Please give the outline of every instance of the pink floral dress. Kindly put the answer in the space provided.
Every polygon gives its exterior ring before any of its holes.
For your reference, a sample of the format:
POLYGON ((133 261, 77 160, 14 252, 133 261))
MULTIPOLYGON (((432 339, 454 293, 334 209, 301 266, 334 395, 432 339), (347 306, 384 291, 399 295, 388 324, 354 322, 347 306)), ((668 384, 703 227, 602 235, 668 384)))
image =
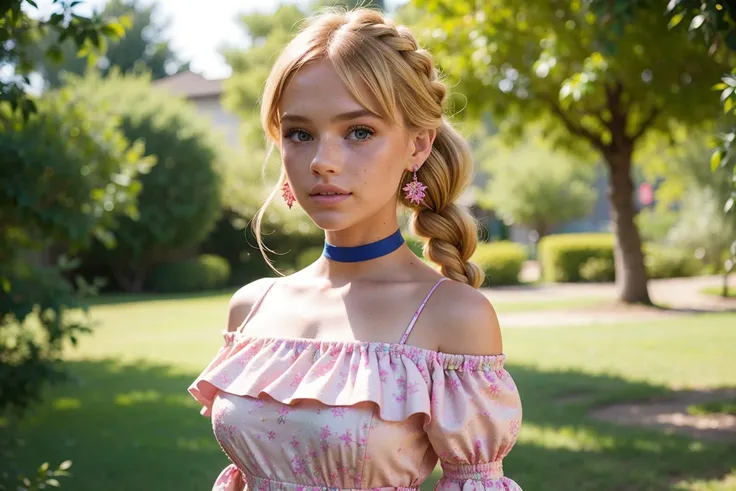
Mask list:
POLYGON ((304 339, 245 337, 239 332, 224 332, 225 344, 188 390, 203 405, 202 414, 212 418, 215 437, 232 464, 222 470, 212 490, 315 491, 374 489, 389 490, 416 490, 440 461, 444 473, 436 488, 441 491, 522 490, 515 482, 503 475, 502 461, 516 441, 522 417, 521 401, 515 383, 504 367, 504 355, 485 356, 448 354, 403 344, 435 286, 422 303, 400 343, 323 341, 304 339))

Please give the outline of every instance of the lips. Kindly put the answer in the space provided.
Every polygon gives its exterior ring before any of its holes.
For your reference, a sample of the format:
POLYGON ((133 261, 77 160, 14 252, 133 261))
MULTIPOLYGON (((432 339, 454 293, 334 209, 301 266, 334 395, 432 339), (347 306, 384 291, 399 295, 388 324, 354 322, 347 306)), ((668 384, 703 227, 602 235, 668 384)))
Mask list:
POLYGON ((327 196, 346 195, 350 195, 351 193, 337 186, 328 184, 318 184, 312 188, 309 192, 310 196, 327 196))
POLYGON ((316 203, 322 205, 334 205, 346 200, 353 194, 348 191, 334 185, 320 184, 315 186, 311 189, 309 194, 311 199, 316 203))

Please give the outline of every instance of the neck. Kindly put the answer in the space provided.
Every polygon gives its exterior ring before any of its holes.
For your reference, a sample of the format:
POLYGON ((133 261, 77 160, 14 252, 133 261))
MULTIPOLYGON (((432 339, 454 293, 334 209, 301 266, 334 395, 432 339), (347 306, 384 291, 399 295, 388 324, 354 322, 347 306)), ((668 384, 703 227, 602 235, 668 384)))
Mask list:
POLYGON ((314 265, 313 273, 328 280, 334 284, 344 284, 356 281, 379 281, 396 276, 402 277, 407 267, 412 261, 416 261, 416 257, 405 243, 395 251, 383 256, 367 261, 349 263, 332 261, 322 256, 314 265))

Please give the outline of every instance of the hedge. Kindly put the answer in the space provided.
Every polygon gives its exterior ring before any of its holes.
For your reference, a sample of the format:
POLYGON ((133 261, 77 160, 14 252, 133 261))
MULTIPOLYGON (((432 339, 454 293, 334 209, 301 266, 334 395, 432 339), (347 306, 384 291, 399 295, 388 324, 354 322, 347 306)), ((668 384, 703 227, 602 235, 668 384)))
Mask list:
POLYGON ((202 291, 217 289, 226 286, 230 273, 230 266, 224 258, 213 255, 204 254, 185 260, 162 263, 155 267, 149 278, 150 288, 154 291, 160 293, 172 293, 202 291))
POLYGON ((484 271, 486 276, 483 286, 489 286, 512 285, 520 283, 519 276, 524 262, 527 258, 524 248, 519 244, 508 241, 502 241, 491 243, 482 243, 478 244, 476 251, 471 258, 471 261, 479 265, 484 271))
MULTIPOLYGON (((602 282, 615 281, 614 252, 614 238, 612 234, 560 234, 544 237, 539 244, 539 254, 544 280, 555 282, 577 282, 581 281, 602 282)), ((703 267, 689 251, 653 244, 644 244, 645 261, 648 277, 654 279, 692 276, 703 273, 703 267)))
POLYGON ((581 268, 587 263, 591 265, 586 268, 586 275, 592 275, 592 270, 604 270, 606 264, 613 264, 614 258, 614 238, 612 234, 594 233, 584 233, 580 234, 557 234, 544 237, 538 243, 538 256, 541 263, 543 280, 553 282, 578 282, 586 279, 581 275, 581 268), (588 263, 592 259, 601 260, 588 263))

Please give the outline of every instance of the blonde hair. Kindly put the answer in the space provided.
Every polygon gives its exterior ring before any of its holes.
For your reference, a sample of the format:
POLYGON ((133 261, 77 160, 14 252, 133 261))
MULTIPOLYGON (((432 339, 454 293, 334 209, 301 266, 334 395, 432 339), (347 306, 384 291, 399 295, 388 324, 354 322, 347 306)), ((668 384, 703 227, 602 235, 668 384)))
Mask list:
MULTIPOLYGON (((423 255, 438 266, 443 276, 478 288, 484 279, 479 267, 469 261, 477 245, 477 230, 475 222, 469 213, 454 203, 472 178, 473 168, 468 144, 443 116, 443 106, 446 96, 446 87, 439 81, 429 53, 419 48, 416 40, 406 27, 395 25, 376 10, 358 9, 349 12, 332 10, 313 18, 285 49, 276 62, 266 82, 261 109, 261 124, 273 144, 281 141, 278 104, 286 86, 299 68, 314 60, 329 59, 354 98, 367 109, 395 123, 394 115, 400 111, 407 127, 414 129, 437 129, 436 137, 430 155, 417 172, 418 178, 428 187, 424 200, 418 205, 412 205, 399 193, 401 203, 413 210, 409 225, 413 232, 425 240, 423 255), (363 93, 361 87, 367 87, 379 107, 375 107, 363 93)), ((254 221, 255 235, 263 252, 260 228, 265 208, 278 193, 285 180, 283 169, 279 181, 254 221)), ((399 190, 412 179, 412 173, 406 172, 399 186, 399 190)))

